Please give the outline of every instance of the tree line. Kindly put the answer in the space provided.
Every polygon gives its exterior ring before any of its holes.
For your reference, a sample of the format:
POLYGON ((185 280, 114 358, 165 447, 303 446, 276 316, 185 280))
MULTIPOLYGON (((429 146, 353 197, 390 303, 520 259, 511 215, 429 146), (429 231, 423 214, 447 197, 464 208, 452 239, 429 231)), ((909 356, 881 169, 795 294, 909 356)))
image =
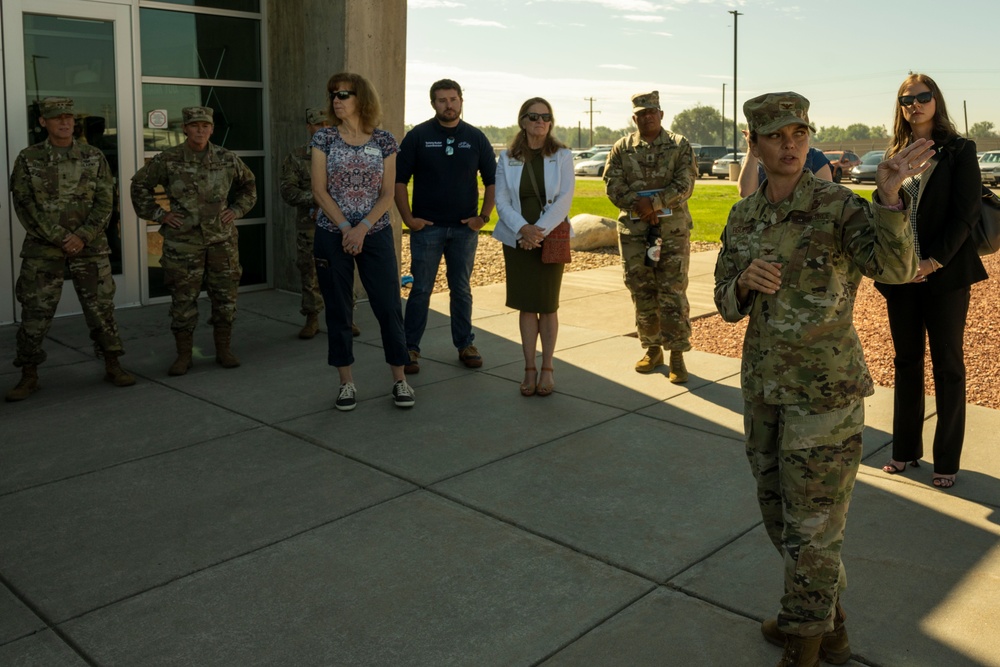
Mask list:
MULTIPOLYGON (((706 145, 722 145, 731 146, 733 138, 732 119, 726 119, 715 107, 700 105, 679 112, 670 123, 670 130, 685 137, 692 143, 706 145)), ((592 140, 589 128, 556 126, 552 131, 555 137, 570 147, 588 147, 595 144, 614 144, 618 139, 635 131, 635 127, 631 122, 627 128, 615 129, 604 126, 594 127, 592 140)), ((889 138, 889 133, 885 125, 871 126, 856 122, 844 128, 836 126, 821 126, 815 136, 816 142, 846 142, 889 138)), ((479 126, 492 144, 507 145, 518 130, 518 125, 503 126, 479 126)), ((968 136, 973 139, 1000 138, 993 122, 981 121, 969 127, 968 136)), ((738 123, 738 129, 742 132, 746 127, 746 123, 738 123)), ((407 125, 404 130, 409 131, 413 125, 407 125)))

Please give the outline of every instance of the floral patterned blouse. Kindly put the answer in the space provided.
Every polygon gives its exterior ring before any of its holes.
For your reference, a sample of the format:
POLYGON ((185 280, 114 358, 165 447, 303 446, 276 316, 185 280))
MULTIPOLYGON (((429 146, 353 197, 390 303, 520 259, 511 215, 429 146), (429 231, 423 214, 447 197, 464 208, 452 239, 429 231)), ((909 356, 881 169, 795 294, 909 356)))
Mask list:
MULTIPOLYGON (((374 206, 380 195, 384 169, 384 160, 398 151, 398 144, 392 134, 384 130, 375 129, 370 139, 363 145, 353 146, 346 143, 336 127, 321 129, 314 135, 310 145, 320 150, 327 155, 327 190, 352 226, 358 225, 374 206)), ((341 233, 338 227, 319 208, 315 222, 318 226, 335 233, 341 233)), ((390 218, 387 210, 377 221, 373 221, 369 235, 390 225, 390 218)))

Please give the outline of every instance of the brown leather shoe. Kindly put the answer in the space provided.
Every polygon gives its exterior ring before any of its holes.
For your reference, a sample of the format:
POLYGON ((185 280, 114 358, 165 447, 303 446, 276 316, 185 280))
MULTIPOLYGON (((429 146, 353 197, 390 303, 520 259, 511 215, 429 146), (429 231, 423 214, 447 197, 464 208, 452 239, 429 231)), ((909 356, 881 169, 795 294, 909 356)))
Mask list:
POLYGON ((409 360, 404 366, 404 374, 417 374, 420 370, 419 361, 420 357, 420 353, 415 350, 408 350, 409 360))
POLYGON ((643 358, 636 364, 635 368, 636 372, 648 374, 654 372, 656 368, 664 363, 662 348, 659 346, 652 346, 647 349, 643 358))
POLYGON ((470 345, 459 350, 459 360, 468 368, 480 368, 483 364, 483 360, 477 348, 473 345, 470 345))

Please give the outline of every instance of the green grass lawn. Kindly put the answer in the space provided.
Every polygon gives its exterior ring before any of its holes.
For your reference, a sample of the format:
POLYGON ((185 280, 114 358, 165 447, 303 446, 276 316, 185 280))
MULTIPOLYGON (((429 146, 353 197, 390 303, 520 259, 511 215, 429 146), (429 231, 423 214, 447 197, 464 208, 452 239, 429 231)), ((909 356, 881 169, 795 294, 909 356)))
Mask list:
MULTIPOLYGON (((692 196, 688 203, 693 221, 692 240, 715 242, 719 240, 730 210, 739 199, 735 183, 721 182, 707 182, 703 179, 697 182, 692 196)), ((570 213, 570 217, 584 213, 617 219, 619 211, 606 197, 604 181, 595 179, 577 179, 570 213)), ((852 190, 870 202, 874 190, 856 190, 852 190)), ((497 218, 494 213, 494 220, 485 227, 483 232, 492 232, 497 218)))

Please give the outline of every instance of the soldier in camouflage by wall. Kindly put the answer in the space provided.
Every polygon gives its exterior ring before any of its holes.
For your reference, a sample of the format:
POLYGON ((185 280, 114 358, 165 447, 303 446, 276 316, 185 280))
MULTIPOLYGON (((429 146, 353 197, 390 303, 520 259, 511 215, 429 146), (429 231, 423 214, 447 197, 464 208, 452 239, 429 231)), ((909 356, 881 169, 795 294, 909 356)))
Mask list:
MULTIPOLYGON (((301 312, 308 319, 298 335, 302 339, 312 339, 319 330, 318 314, 324 306, 316 275, 313 246, 316 226, 313 214, 315 206, 311 188, 311 156, 310 145, 306 143, 294 149, 283 161, 280 178, 280 194, 285 203, 297 208, 296 226, 297 266, 301 276, 301 312)), ((310 138, 320 129, 328 125, 325 109, 309 107, 306 111, 306 126, 310 138)), ((352 335, 359 336, 361 330, 352 322, 352 335)))
POLYGON ((932 151, 921 141, 879 166, 874 206, 837 184, 819 180, 804 167, 811 132, 807 99, 791 92, 763 95, 745 102, 750 151, 763 163, 767 185, 734 206, 727 221, 715 273, 715 302, 725 321, 750 317, 743 348, 742 371, 747 456, 757 483, 758 501, 768 535, 784 560, 785 588, 778 616, 761 625, 765 639, 786 648, 779 666, 818 666, 820 658, 842 665, 851 655, 840 596, 847 583, 841 557, 847 513, 861 456, 865 398, 874 392, 853 321, 854 298, 862 275, 887 283, 907 283, 917 272, 912 231, 903 211, 907 201, 899 197, 902 180, 926 170, 932 151))
POLYGON ((40 388, 36 367, 47 359, 42 345, 61 297, 65 271, 69 270, 98 357, 104 357, 106 370, 105 379, 117 386, 132 386, 136 379, 121 368, 118 358, 124 353, 114 314, 115 285, 109 260, 110 250, 105 233, 113 206, 113 177, 101 150, 78 142, 73 138, 74 125, 73 102, 70 98, 47 98, 40 102, 40 124, 49 133, 46 140, 22 150, 15 161, 10 187, 16 215, 27 232, 20 255, 22 262, 15 294, 22 308, 16 342, 17 354, 14 364, 22 369, 21 381, 4 396, 8 402, 23 400, 40 388))
POLYGON ((242 268, 239 261, 236 221, 252 209, 256 201, 255 177, 244 162, 232 152, 209 142, 214 128, 214 111, 207 107, 187 107, 182 110, 186 141, 157 155, 133 176, 131 190, 133 206, 140 217, 159 223, 164 240, 161 262, 165 283, 171 292, 171 329, 175 336, 177 357, 168 370, 169 375, 184 375, 192 365, 193 334, 198 318, 197 300, 204 282, 211 302, 216 361, 225 368, 239 367, 240 362, 231 350, 231 335, 242 268), (169 211, 161 206, 156 199, 156 187, 163 188, 169 211))
POLYGON ((618 220, 619 248, 624 270, 624 279, 635 305, 638 337, 646 352, 635 368, 637 372, 650 373, 663 363, 663 347, 670 350, 670 382, 681 383, 688 381, 688 373, 684 363, 683 352, 690 350, 691 325, 686 294, 690 254, 690 233, 692 222, 687 203, 698 175, 696 158, 687 139, 662 128, 663 113, 660 109, 658 91, 633 95, 633 119, 639 131, 619 140, 611 150, 604 175, 609 199, 621 210, 618 220), (659 260, 646 262, 649 247, 659 252, 659 260))

